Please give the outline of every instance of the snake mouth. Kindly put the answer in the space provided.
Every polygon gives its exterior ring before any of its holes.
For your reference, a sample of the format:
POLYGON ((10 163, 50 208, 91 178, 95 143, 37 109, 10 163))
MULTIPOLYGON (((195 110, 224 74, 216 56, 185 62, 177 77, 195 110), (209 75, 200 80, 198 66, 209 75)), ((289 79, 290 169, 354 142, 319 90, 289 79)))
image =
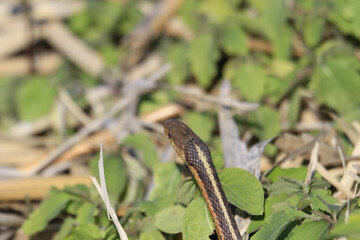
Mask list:
POLYGON ((166 120, 163 124, 164 130, 164 132, 168 140, 180 158, 184 161, 185 161, 185 157, 183 149, 184 143, 187 138, 188 132, 183 130, 186 130, 187 126, 182 122, 178 120, 174 119, 168 119, 170 120, 166 120))

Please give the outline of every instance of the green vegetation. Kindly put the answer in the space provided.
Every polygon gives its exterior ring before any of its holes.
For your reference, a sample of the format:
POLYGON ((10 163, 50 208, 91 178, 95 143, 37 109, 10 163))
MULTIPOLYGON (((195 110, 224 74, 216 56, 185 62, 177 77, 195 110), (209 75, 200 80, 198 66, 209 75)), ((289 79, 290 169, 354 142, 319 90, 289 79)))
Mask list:
MULTIPOLYGON (((241 135, 247 131, 249 145, 275 137, 287 131, 300 136, 305 132, 310 136, 319 136, 327 127, 300 129, 299 123, 306 122, 309 113, 315 123, 329 123, 334 139, 341 145, 345 155, 351 155, 355 144, 341 125, 333 119, 329 113, 333 113, 349 124, 360 120, 360 0, 289 0, 206 0, 202 1, 184 1, 175 15, 191 33, 190 39, 172 35, 164 30, 150 42, 141 60, 153 53, 159 54, 163 60, 172 62, 172 68, 155 90, 141 95, 136 104, 136 116, 148 113, 169 103, 177 102, 186 107, 185 113, 180 116, 211 148, 222 185, 229 201, 239 211, 247 212, 251 220, 247 232, 252 240, 305 239, 318 240, 345 237, 349 240, 360 239, 360 196, 350 199, 349 207, 334 196, 335 188, 318 174, 306 185, 307 163, 287 170, 277 167, 260 181, 245 170, 234 168, 224 168, 216 109, 208 107, 198 107, 175 90, 175 86, 195 86, 209 94, 216 95, 222 79, 229 79, 232 87, 232 97, 244 101, 260 103, 260 107, 248 114, 233 113, 241 135)), ((176 162, 162 162, 160 154, 166 146, 159 136, 142 132, 128 135, 119 145, 119 149, 104 157, 107 187, 112 205, 121 212, 119 218, 130 239, 150 240, 179 239, 180 232, 183 240, 208 239, 215 229, 209 213, 193 178, 184 175, 186 168, 176 162)), ((60 222, 61 227, 54 239, 118 239, 116 229, 108 218, 103 202, 93 186, 75 185, 61 190, 53 188, 37 209, 32 212, 22 226, 23 233, 33 235, 43 231, 51 222, 60 222)), ((64 62, 60 68, 49 77, 27 76, 11 84, 8 78, 0 83, 0 107, 2 128, 6 128, 16 120, 31 121, 49 114, 56 101, 56 89, 60 86, 65 87, 79 106, 91 112, 84 96, 85 89, 106 83, 110 87, 121 85, 110 81, 105 77, 91 77, 69 62, 64 62)), ((78 37, 85 41, 103 57, 111 76, 127 60, 130 46, 122 41, 146 18, 139 5, 157 2, 141 1, 89 1, 87 9, 71 17, 65 23, 78 37)), ((269 144, 263 152, 272 164, 281 152, 275 145, 269 144)), ((97 175, 97 157, 92 157, 89 166, 93 175, 97 175)), ((106 108, 112 105, 114 99, 108 99, 103 103, 106 108)), ((73 126, 67 132, 79 130, 73 126)), ((55 130, 50 133, 56 136, 60 133, 55 130)))

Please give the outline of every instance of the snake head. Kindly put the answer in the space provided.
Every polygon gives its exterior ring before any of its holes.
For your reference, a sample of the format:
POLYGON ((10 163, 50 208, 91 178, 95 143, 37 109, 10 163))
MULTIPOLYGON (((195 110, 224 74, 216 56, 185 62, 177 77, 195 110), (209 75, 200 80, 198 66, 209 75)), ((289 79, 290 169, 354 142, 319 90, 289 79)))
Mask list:
POLYGON ((195 134, 187 125, 180 121, 175 119, 170 119, 166 121, 165 121, 163 125, 164 127, 164 132, 168 139, 171 144, 181 159, 185 161, 185 158, 184 149, 186 141, 187 141, 197 135, 195 135, 195 134))

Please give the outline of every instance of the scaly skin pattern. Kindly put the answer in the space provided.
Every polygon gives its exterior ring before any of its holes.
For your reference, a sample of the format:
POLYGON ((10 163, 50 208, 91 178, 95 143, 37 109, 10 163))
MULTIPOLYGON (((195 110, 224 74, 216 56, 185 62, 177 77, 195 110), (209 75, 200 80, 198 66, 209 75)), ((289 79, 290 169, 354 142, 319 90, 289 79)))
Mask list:
POLYGON ((199 187, 204 198, 215 225, 216 231, 219 239, 224 240, 241 240, 242 238, 237 227, 233 214, 230 208, 212 161, 210 150, 206 144, 184 123, 174 119, 171 119, 164 122, 164 131, 169 141, 176 151, 180 158, 184 160, 189 167, 199 187))

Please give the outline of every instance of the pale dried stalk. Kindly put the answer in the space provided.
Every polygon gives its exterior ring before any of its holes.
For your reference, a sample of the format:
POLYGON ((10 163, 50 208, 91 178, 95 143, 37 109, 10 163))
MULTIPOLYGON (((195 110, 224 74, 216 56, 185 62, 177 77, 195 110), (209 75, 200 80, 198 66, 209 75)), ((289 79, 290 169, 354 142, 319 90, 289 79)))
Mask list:
POLYGON ((331 184, 338 190, 342 192, 348 196, 349 197, 353 196, 352 195, 352 193, 345 187, 340 184, 321 164, 317 164, 316 169, 319 174, 326 180, 331 184))
POLYGON ((68 111, 81 123, 84 125, 86 125, 90 123, 91 122, 91 118, 86 115, 82 110, 73 100, 69 94, 65 89, 66 88, 61 88, 59 91, 59 97, 61 101, 65 106, 68 111))
MULTIPOLYGON (((338 145, 337 147, 338 151, 340 155, 341 161, 343 166, 345 181, 345 185, 346 189, 349 189, 348 180, 346 176, 347 174, 345 162, 342 150, 341 149, 338 145)), ((350 212, 350 204, 349 197, 350 196, 346 195, 347 205, 347 209, 345 213, 345 217, 344 222, 347 223, 348 221, 349 216, 350 212)))
POLYGON ((100 185, 95 177, 91 176, 90 177, 94 184, 99 194, 104 202, 106 207, 109 220, 113 221, 114 224, 117 230, 121 240, 128 240, 127 236, 119 221, 117 216, 114 210, 111 205, 107 191, 106 184, 104 169, 103 164, 103 153, 102 146, 101 144, 100 156, 99 163, 98 161, 99 171, 100 185))
POLYGON ((62 22, 52 22, 47 24, 44 31, 46 40, 56 49, 61 52, 75 64, 80 68, 87 73, 92 76, 99 76, 105 68, 105 64, 104 61, 100 55, 72 33, 62 22))
POLYGON ((252 111, 259 107, 259 103, 257 103, 243 102, 227 98, 228 99, 223 99, 223 98, 205 94, 200 93, 194 89, 187 87, 178 86, 170 88, 180 93, 184 94, 188 96, 202 101, 206 103, 220 105, 227 107, 230 107, 235 109, 242 113, 243 112, 247 113, 252 111))
POLYGON ((305 185, 308 185, 315 174, 316 168, 318 161, 318 157, 319 143, 320 142, 316 141, 313 149, 311 154, 310 163, 309 163, 307 175, 305 181, 305 185))

